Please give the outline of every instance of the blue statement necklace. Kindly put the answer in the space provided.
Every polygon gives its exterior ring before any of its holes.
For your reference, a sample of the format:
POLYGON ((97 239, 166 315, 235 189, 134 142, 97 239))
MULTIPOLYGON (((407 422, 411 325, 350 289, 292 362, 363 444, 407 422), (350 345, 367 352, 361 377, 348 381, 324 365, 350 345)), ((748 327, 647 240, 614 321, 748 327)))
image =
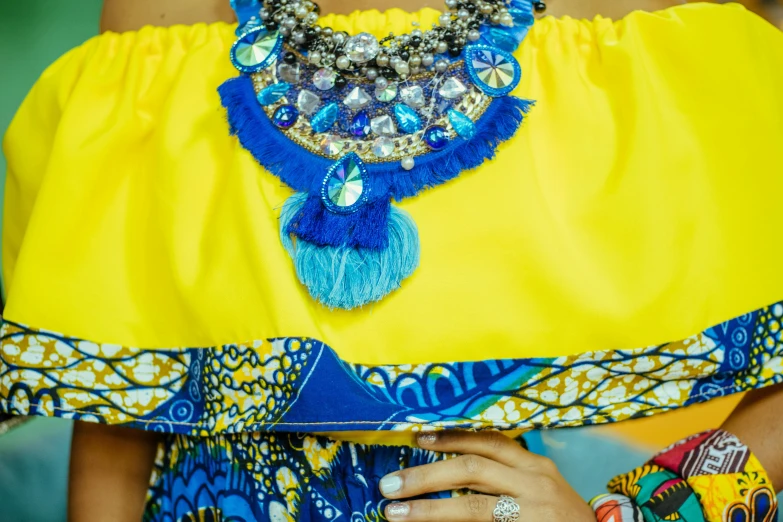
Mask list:
POLYGON ((232 131, 259 163, 297 192, 284 204, 280 219, 280 239, 294 261, 297 276, 316 300, 331 308, 351 309, 380 300, 399 287, 419 266, 418 230, 410 215, 391 204, 445 182, 493 157, 498 144, 513 137, 534 102, 509 96, 521 80, 521 69, 513 54, 534 22, 534 13, 544 11, 544 3, 525 0, 446 0, 447 10, 430 30, 415 27, 410 33, 378 39, 367 33, 352 35, 317 25, 320 9, 310 0, 236 0, 234 4, 240 23, 229 57, 241 74, 218 88, 232 131))

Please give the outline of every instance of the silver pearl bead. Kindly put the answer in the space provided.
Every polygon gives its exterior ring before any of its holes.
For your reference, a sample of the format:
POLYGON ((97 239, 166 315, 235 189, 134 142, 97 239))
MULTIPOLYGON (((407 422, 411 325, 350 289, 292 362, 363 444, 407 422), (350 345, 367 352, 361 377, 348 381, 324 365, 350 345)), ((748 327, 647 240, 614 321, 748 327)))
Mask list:
POLYGON ((390 63, 391 67, 396 68, 397 65, 402 61, 401 57, 397 56, 393 56, 392 58, 391 56, 390 63))
POLYGON ((319 65, 321 62, 322 57, 320 52, 316 51, 313 51, 313 52, 309 54, 309 62, 314 65, 319 65))
POLYGON ((446 72, 444 71, 448 70, 450 64, 448 60, 442 59, 435 62, 435 68, 436 72, 441 73, 446 72))
POLYGON ((259 11, 259 17, 263 20, 268 20, 273 15, 267 9, 263 8, 259 11))
POLYGON ((287 27, 280 27, 279 30, 280 34, 285 37, 289 36, 291 30, 287 27))
POLYGON ((432 54, 428 53, 427 53, 421 56, 421 62, 423 66, 427 67, 431 66, 434 62, 434 58, 432 54))
POLYGON ((309 12, 310 11, 303 6, 304 5, 300 5, 296 7, 295 11, 295 15, 297 18, 302 19, 306 17, 309 12))
POLYGON ((347 69, 351 66, 351 62, 347 56, 341 56, 336 59, 336 64, 338 68, 343 70, 347 69))
POLYGON ((297 23, 296 19, 292 18, 287 18, 283 20, 282 26, 289 29, 289 30, 294 28, 297 24, 297 23))
POLYGON ((346 35, 342 32, 339 32, 334 34, 333 33, 332 40, 336 45, 341 45, 345 43, 346 39, 346 35))
POLYGON ((325 26, 322 30, 322 34, 326 37, 330 37, 332 36, 334 32, 332 28, 326 27, 325 26))
POLYGON ((367 79, 371 81, 375 81, 378 77, 378 70, 375 68, 368 68, 366 71, 365 75, 367 79))
POLYGON ((461 20, 466 20, 470 17, 470 13, 465 9, 460 9, 457 14, 458 18, 461 20))
POLYGON ((411 32, 411 37, 417 37, 421 38, 423 35, 422 31, 420 29, 416 29, 411 32))
POLYGON ((448 44, 445 42, 441 41, 437 43, 436 50, 436 54, 440 54, 444 53, 448 51, 448 44))
POLYGON ((335 63, 337 57, 333 54, 328 54, 323 56, 322 60, 322 64, 325 65, 329 66, 335 63))
POLYGON ((411 56, 408 62, 409 64, 412 68, 417 68, 422 64, 422 60, 420 56, 416 55, 412 55, 414 56, 411 56))
POLYGON ((305 43, 307 39, 304 33, 300 31, 294 31, 292 35, 293 38, 296 44, 303 44, 305 43))
POLYGON ((409 171, 413 169, 415 165, 415 161, 414 158, 409 156, 402 159, 401 164, 402 168, 407 171, 409 171))
POLYGON ((492 13, 493 9, 491 5, 486 3, 484 3, 479 6, 480 13, 484 14, 488 14, 492 13))
POLYGON ((375 85, 377 89, 385 89, 389 84, 388 80, 384 77, 382 76, 378 76, 375 81, 375 85))
POLYGON ((318 16, 316 13, 310 12, 305 18, 305 23, 308 25, 315 25, 318 20, 318 16))
POLYGON ((490 20, 492 24, 498 25, 500 22, 500 14, 498 13, 494 13, 490 16, 490 20))
POLYGON ((389 56, 385 54, 380 54, 376 57, 376 61, 377 65, 381 67, 385 67, 389 66, 390 62, 389 56))
POLYGON ((394 66, 395 71, 400 75, 406 75, 410 73, 410 69, 409 65, 405 62, 401 60, 394 66))
POLYGON ((505 13, 500 16, 500 24, 507 27, 513 27, 514 25, 514 21, 512 16, 508 13, 505 13))
POLYGON ((445 5, 446 3, 447 8, 452 9, 456 8, 458 4, 458 0, 446 0, 445 5))
POLYGON ((445 13, 441 15, 440 15, 438 19, 440 25, 444 27, 448 27, 451 23, 451 15, 446 13, 445 13))
POLYGON ((475 30, 470 30, 467 35, 468 40, 472 41, 476 41, 480 39, 481 35, 479 31, 474 29, 475 30))

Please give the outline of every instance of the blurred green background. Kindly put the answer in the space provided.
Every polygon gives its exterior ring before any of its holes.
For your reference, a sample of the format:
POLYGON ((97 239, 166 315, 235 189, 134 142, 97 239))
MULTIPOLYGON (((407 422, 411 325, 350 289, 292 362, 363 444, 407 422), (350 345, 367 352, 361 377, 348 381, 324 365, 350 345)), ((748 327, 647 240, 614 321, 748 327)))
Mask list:
MULTIPOLYGON (((0 0, 0 136, 4 134, 22 100, 44 69, 66 51, 78 45, 98 33, 99 22, 102 0, 70 0, 66 2, 55 0, 0 0)), ((4 152, 0 156, 0 197, 4 196, 6 161, 4 152)))
MULTIPOLYGON (((102 0, 0 0, 0 135, 4 135, 18 107, 31 87, 45 68, 65 52, 97 34, 102 0)), ((35 419, 0 436, 0 522, 57 522, 65 520, 65 493, 71 422, 55 419, 35 419)), ((4 193, 6 162, 4 152, 0 157, 0 195, 4 193)))

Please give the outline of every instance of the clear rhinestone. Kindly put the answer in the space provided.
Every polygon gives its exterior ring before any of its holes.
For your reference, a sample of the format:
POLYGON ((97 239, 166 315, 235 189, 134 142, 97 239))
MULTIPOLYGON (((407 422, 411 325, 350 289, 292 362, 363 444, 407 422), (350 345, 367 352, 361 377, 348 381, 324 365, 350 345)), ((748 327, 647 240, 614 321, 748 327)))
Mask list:
POLYGON ((376 88, 375 93, 375 97, 380 101, 385 102, 389 102, 393 100, 397 97, 398 91, 398 87, 396 83, 389 83, 384 89, 376 88))
POLYGON ((410 87, 405 87, 400 90, 400 97, 405 104, 415 109, 418 109, 424 106, 425 100, 423 90, 420 86, 408 86, 410 87))
POLYGON ((344 100, 344 104, 348 107, 353 110, 358 110, 366 105, 371 102, 371 99, 365 91, 360 87, 355 87, 346 97, 344 100))
POLYGON ((384 136, 393 135, 397 133, 396 127, 391 117, 387 115, 382 115, 371 120, 371 125, 372 131, 376 134, 380 136, 384 136))
POLYGON ((281 79, 286 82, 292 84, 296 84, 300 82, 301 78, 302 68, 300 64, 298 63, 293 64, 281 63, 278 68, 278 74, 281 79))
POLYGON ((334 86, 337 75, 334 71, 324 68, 320 69, 314 74, 313 81, 314 86, 320 90, 326 91, 332 89, 334 86))
POLYGON ((345 148, 345 142, 335 135, 331 134, 327 134, 321 139, 320 144, 321 151, 325 154, 329 156, 335 156, 341 153, 345 148))
POLYGON ((391 138, 387 137, 380 137, 375 139, 372 146, 372 151, 376 157, 380 158, 384 158, 390 156, 394 151, 394 142, 391 138))
POLYGON ((326 183, 326 194, 329 199, 336 207, 345 208, 355 205, 361 197, 364 191, 364 182, 360 165, 357 163, 358 159, 355 155, 351 154, 344 159, 339 161, 332 171, 326 183))
POLYGON ((297 100, 297 108, 303 113, 307 115, 313 114, 321 104, 321 100, 319 96, 308 90, 304 89, 300 91, 297 100))
POLYGON ((345 49, 346 54, 351 61, 355 63, 364 63, 370 61, 379 54, 380 46, 377 38, 369 33, 360 33, 346 40, 345 49))
POLYGON ((467 92, 466 86, 458 79, 452 77, 445 81, 439 90, 440 95, 448 99, 454 99, 458 98, 467 92))

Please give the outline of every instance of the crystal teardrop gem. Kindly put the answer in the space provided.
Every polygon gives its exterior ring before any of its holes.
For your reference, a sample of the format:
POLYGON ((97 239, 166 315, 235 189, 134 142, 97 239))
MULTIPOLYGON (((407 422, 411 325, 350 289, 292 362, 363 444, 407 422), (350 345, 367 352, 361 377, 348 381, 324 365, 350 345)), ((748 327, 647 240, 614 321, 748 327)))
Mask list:
POLYGON ((466 69, 474 84, 486 94, 494 97, 507 95, 516 88, 521 79, 521 67, 514 57, 509 53, 498 48, 482 45, 474 45, 466 48, 465 53, 466 69))
POLYGON ((400 97, 403 102, 404 103, 414 109, 419 109, 426 104, 423 89, 419 86, 415 85, 413 86, 405 87, 400 90, 400 97))
POLYGON ((368 188, 366 183, 367 171, 363 161, 354 153, 349 153, 337 161, 329 170, 323 182, 321 192, 321 198, 328 210, 340 213, 348 213, 357 210, 366 200, 367 195, 366 190, 368 188))
POLYGON ((317 95, 309 90, 303 89, 300 92, 297 98, 297 108, 304 114, 309 116, 315 112, 321 104, 321 98, 317 95))
POLYGON ((255 73, 271 65, 277 58, 283 44, 283 36, 278 32, 269 32, 263 27, 257 27, 243 34, 232 46, 230 53, 232 64, 242 73, 255 73))
POLYGON ((450 109, 448 113, 449 120, 456 133, 461 137, 465 139, 470 139, 474 137, 476 133, 476 127, 474 122, 467 116, 463 113, 455 109, 450 109))
POLYGON ((455 99, 460 97, 466 93, 468 89, 459 79, 452 77, 445 81, 439 90, 441 96, 448 99, 455 99))
POLYGON ((354 117, 350 125, 349 130, 353 136, 360 138, 365 138, 372 132, 371 123, 368 113, 363 110, 354 117))
POLYGON ((257 96, 259 103, 263 106, 268 106, 280 100, 287 94, 291 87, 291 85, 285 82, 270 85, 260 91, 257 96))
POLYGON ((424 134, 424 141, 433 151, 443 150, 449 142, 449 138, 446 129, 440 126, 432 126, 427 128, 424 134))
POLYGON ((323 107, 312 117, 310 121, 313 131, 317 133, 322 133, 331 129, 339 116, 339 106, 334 102, 323 107))
POLYGON ((399 126, 405 133, 410 134, 418 132, 422 127, 422 122, 420 116, 412 109, 406 105, 399 103, 395 105, 394 110, 396 119, 399 126))
POLYGON ((368 62, 377 56, 380 50, 380 45, 378 39, 371 34, 364 32, 351 37, 346 40, 344 51, 349 59, 353 62, 359 64, 368 62))
POLYGON ((275 112, 272 119, 274 124, 281 129, 287 129, 293 126, 297 121, 299 114, 296 108, 292 105, 282 105, 275 112))
POLYGON ((343 103, 348 107, 353 110, 357 110, 363 107, 372 101, 368 94, 362 88, 357 86, 346 96, 343 103))

